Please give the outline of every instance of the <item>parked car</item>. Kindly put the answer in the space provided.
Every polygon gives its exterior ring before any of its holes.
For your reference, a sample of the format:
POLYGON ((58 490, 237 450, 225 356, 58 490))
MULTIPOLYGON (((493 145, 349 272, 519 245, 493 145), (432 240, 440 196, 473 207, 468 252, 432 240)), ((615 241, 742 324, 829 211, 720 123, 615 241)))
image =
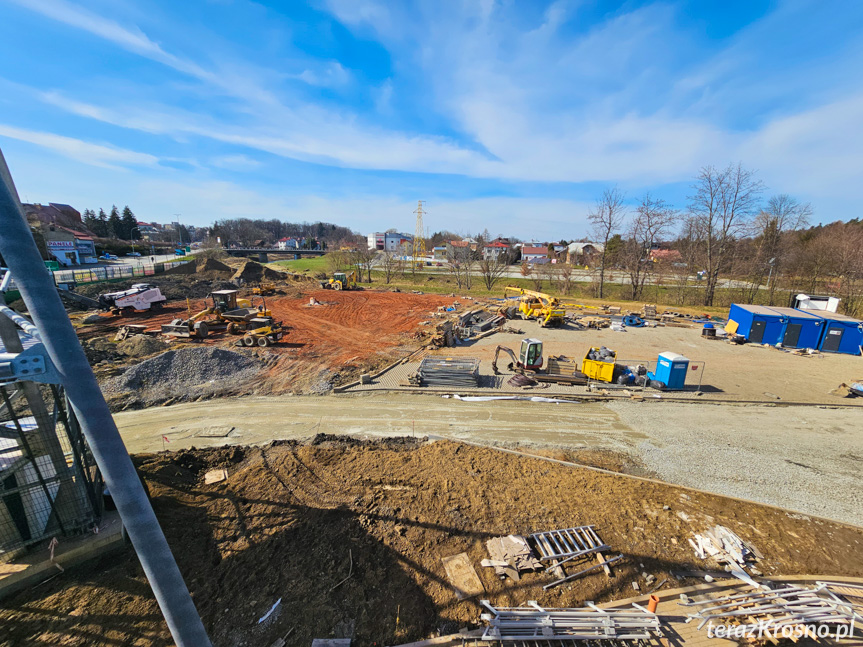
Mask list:
POLYGON ((125 255, 128 257, 139 257, 142 255, 138 252, 134 252, 134 251, 127 254, 125 255))
POLYGON ((118 256, 105 252, 103 256, 101 256, 102 259, 107 260, 118 260, 118 256))

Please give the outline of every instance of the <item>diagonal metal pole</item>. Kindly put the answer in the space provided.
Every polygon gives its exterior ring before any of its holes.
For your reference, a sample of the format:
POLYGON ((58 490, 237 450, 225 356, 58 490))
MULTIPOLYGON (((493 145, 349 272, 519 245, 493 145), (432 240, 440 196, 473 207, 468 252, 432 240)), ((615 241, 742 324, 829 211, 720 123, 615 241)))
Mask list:
POLYGON ((41 258, 20 206, 8 168, 0 150, 0 252, 15 279, 22 297, 39 332, 47 352, 58 371, 94 457, 103 475, 177 647, 210 647, 211 643, 147 497, 52 280, 41 258))

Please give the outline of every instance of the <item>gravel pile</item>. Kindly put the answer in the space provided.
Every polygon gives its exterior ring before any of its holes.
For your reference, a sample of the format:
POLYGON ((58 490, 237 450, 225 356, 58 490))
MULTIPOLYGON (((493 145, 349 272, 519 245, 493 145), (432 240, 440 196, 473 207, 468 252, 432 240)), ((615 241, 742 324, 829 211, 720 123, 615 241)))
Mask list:
POLYGON ((253 357, 221 348, 205 347, 196 347, 168 351, 129 368, 121 375, 104 383, 102 387, 105 394, 122 395, 134 395, 135 400, 145 405, 172 400, 184 400, 230 392, 233 387, 247 385, 247 381, 255 376, 263 367, 262 363, 253 357))

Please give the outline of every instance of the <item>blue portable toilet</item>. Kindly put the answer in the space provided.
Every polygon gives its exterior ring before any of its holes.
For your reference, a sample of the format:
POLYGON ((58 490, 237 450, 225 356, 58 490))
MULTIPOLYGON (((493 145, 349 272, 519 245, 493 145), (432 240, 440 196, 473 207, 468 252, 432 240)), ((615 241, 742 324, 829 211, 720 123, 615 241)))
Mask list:
POLYGON ((668 390, 683 390, 689 365, 689 359, 679 354, 671 352, 665 352, 658 355, 657 364, 655 372, 648 373, 647 377, 652 380, 656 380, 665 383, 668 390))
POLYGON ((847 316, 825 311, 817 311, 818 316, 824 321, 823 329, 818 349, 824 352, 831 352, 860 355, 863 342, 863 322, 847 316))
POLYGON ((800 310, 787 307, 778 307, 770 306, 769 308, 778 314, 782 325, 781 336, 779 342, 785 348, 817 348, 824 328, 824 320, 819 316, 811 311, 800 310))
POLYGON ((752 343, 775 345, 782 342, 784 324, 782 322, 781 315, 770 307, 746 304, 731 304, 728 318, 729 322, 737 322, 736 334, 741 335, 752 343))

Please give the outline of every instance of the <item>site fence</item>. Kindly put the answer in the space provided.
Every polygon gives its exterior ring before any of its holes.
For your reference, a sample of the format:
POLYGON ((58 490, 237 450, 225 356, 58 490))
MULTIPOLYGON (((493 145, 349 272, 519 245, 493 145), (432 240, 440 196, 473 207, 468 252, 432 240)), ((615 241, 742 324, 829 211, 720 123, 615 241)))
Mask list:
POLYGON ((182 261, 172 261, 160 263, 145 263, 103 266, 88 268, 80 268, 65 270, 58 270, 53 272, 55 284, 66 283, 73 283, 77 284, 103 282, 127 278, 143 277, 155 275, 192 261, 184 260, 182 261))

